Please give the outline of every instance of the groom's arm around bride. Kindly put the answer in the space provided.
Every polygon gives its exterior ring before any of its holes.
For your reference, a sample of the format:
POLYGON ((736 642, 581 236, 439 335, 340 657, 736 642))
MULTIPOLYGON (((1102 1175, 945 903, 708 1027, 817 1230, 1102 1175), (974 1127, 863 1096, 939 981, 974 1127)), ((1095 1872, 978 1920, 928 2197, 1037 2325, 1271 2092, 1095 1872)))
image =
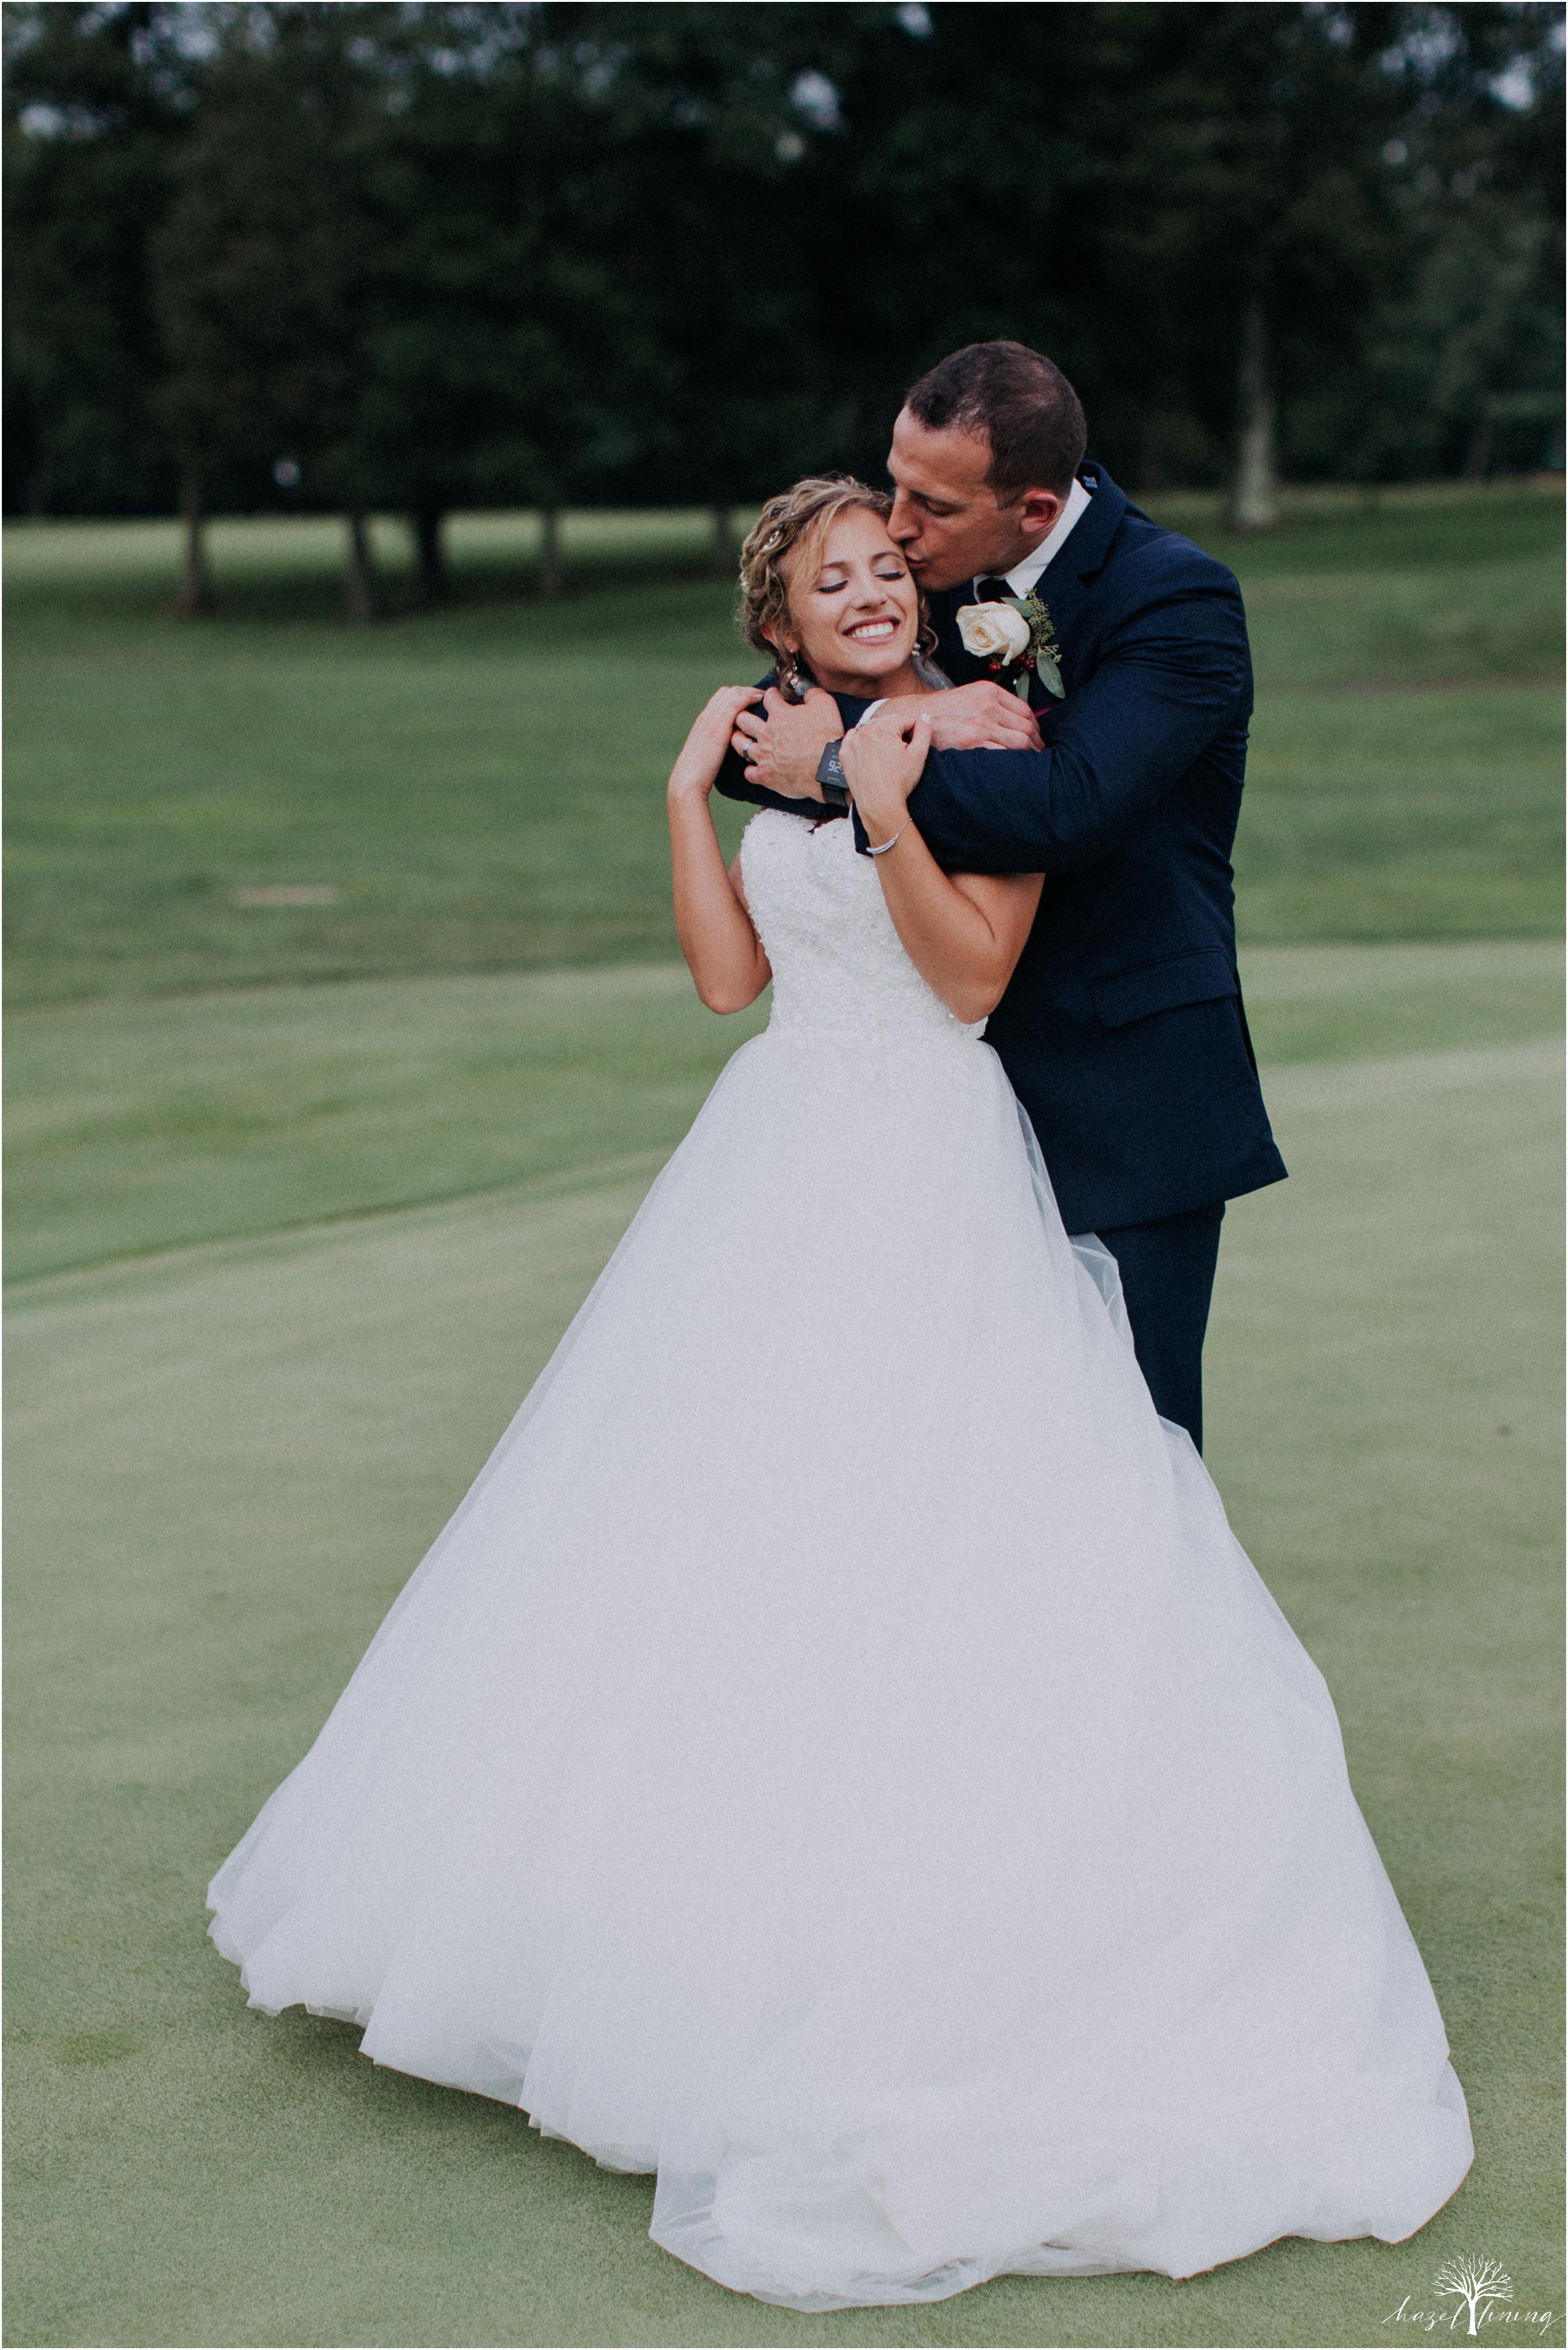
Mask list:
MULTIPOLYGON (((920 706, 938 716, 935 749, 908 805, 922 838, 948 870, 1042 871, 1047 876, 1030 941, 987 1031, 1038 1134, 1067 1230, 1098 1232, 1118 1260, 1138 1354, 1158 1409, 1200 1438, 1200 1354, 1225 1201, 1285 1174, 1264 1110, 1237 978, 1231 852, 1240 812, 1252 692, 1245 617, 1234 576, 1193 543, 1150 522, 1085 452, 1084 417, 1071 386, 1049 360, 1015 344, 993 343, 953 354, 912 389, 896 423, 889 465, 897 494, 890 527, 930 606, 938 663, 961 691, 920 706), (1048 657, 1025 676, 1030 707, 996 689, 1017 679, 966 650, 958 616, 971 604, 1032 599, 1045 607, 1064 697, 1047 691, 1048 657)), ((826 740, 860 714, 815 694, 796 709, 770 695, 767 717, 739 720, 750 782, 785 800, 819 800, 815 769, 826 740)))

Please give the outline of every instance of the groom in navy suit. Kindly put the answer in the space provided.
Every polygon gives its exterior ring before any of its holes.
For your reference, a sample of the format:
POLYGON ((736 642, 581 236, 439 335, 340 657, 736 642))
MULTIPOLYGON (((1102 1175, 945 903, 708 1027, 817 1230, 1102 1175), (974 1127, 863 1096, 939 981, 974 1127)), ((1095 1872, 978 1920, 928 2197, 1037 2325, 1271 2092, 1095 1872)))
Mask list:
MULTIPOLYGON (((1284 1177, 1262 1101, 1237 975, 1231 852, 1240 810, 1252 686, 1245 619, 1235 577, 1190 542, 1151 523, 1085 454, 1084 414, 1070 384, 1050 360, 1015 343, 992 341, 951 354, 912 388, 896 422, 888 464, 896 493, 890 527, 929 604, 940 664, 956 690, 916 704, 933 723, 933 748, 909 811, 945 869, 1046 874, 1031 940, 986 1032, 1036 1130, 1068 1232, 1096 1232, 1117 1261, 1137 1354, 1158 1409, 1201 1440, 1201 1356, 1225 1201, 1284 1177), (1045 604, 1060 653, 1061 700, 1030 671, 1027 703, 963 644, 957 618, 965 606, 1034 595, 1045 604)), ((795 704, 775 689, 742 719, 718 788, 816 819, 844 809, 836 742, 871 706, 815 690, 795 704)))

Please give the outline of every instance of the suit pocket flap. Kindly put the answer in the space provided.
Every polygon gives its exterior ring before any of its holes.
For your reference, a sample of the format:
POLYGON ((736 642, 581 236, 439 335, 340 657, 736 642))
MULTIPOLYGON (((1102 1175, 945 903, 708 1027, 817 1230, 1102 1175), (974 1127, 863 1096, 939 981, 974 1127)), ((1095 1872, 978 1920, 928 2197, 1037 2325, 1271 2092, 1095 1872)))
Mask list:
POLYGON ((1090 982, 1090 991, 1099 1020, 1106 1027, 1117 1027, 1168 1010, 1235 995, 1238 992, 1236 976, 1225 953, 1217 948, 1186 952, 1090 982))

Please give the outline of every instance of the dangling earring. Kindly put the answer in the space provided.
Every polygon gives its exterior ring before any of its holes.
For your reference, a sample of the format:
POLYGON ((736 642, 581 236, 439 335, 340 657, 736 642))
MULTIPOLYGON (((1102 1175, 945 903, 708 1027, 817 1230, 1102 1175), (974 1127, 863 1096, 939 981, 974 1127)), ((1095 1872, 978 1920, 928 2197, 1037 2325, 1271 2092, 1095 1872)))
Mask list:
POLYGON ((777 665, 781 690, 791 702, 799 703, 805 701, 808 689, 799 663, 798 653, 789 652, 781 656, 777 665))

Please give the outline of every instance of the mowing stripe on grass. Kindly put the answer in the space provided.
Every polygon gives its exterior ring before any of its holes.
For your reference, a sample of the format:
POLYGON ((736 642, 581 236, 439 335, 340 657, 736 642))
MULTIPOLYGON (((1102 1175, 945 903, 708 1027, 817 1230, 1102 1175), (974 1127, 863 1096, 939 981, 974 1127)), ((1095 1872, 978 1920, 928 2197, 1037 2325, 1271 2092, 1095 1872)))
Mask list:
MULTIPOLYGON (((405 979, 23 1011, 8 1021, 8 1274, 18 1278, 129 1254, 488 1191, 675 1145, 732 1049, 767 1018, 767 1003, 723 1021, 700 1004, 683 964, 405 979)), ((1503 941, 1253 949, 1241 959, 1250 1017, 1264 1060, 1339 1059, 1554 1034, 1562 1021, 1562 948, 1556 941, 1503 941)))

